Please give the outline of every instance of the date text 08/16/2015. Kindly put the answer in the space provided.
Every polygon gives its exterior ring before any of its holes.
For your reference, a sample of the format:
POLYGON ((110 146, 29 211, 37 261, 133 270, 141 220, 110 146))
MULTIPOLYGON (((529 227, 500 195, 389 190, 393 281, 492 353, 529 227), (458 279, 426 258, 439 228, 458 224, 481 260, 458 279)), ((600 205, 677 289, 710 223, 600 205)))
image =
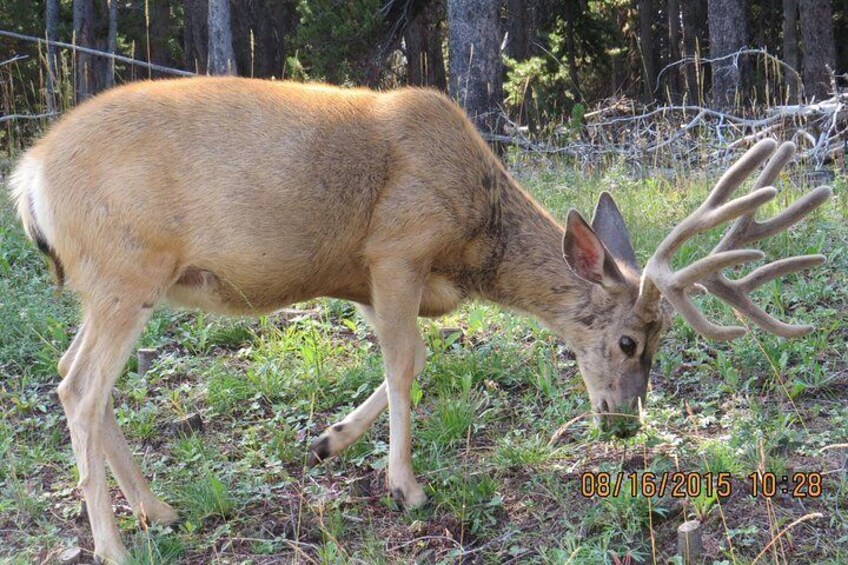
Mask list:
POLYGON ((749 496, 771 498, 781 494, 797 498, 816 498, 822 495, 823 478, 821 472, 797 472, 781 475, 770 472, 761 473, 755 472, 735 482, 732 474, 728 472, 706 473, 676 471, 655 473, 650 471, 629 473, 621 471, 618 472, 586 472, 579 475, 581 495, 588 498, 596 497, 600 498, 617 497, 624 493, 634 497, 660 498, 667 495, 674 498, 695 498, 700 496, 725 498, 730 496, 740 480, 746 484, 749 496))

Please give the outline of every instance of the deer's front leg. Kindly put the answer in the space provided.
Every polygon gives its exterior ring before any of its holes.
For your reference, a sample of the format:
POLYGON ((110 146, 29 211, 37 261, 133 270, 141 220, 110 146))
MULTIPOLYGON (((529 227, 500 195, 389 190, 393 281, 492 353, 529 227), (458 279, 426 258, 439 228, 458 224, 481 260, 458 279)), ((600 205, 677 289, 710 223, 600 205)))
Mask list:
MULTIPOLYGON (((313 466, 337 455, 361 438, 388 406, 387 386, 385 381, 360 405, 339 422, 327 428, 318 439, 313 442, 310 451, 308 465, 313 466)), ((413 378, 417 378, 423 370, 426 360, 427 350, 423 340, 419 339, 417 344, 413 378)), ((372 328, 376 328, 376 314, 371 306, 359 305, 360 309, 372 328)))
POLYGON ((411 385, 416 373, 416 355, 422 341, 417 325, 421 288, 420 278, 406 262, 384 262, 371 266, 372 282, 372 303, 374 310, 373 323, 377 333, 384 359, 389 410, 390 441, 389 446, 388 481, 390 493, 398 504, 406 508, 416 508, 426 503, 426 495, 415 479, 411 462, 411 385))

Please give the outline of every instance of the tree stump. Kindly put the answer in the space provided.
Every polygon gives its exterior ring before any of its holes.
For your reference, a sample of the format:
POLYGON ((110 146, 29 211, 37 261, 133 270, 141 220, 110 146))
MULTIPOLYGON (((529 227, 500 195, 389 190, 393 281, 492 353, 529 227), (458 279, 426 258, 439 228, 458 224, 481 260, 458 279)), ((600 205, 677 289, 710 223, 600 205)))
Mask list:
POLYGON ((58 562, 63 565, 71 565, 76 564, 80 562, 82 552, 80 547, 71 547, 65 550, 60 554, 58 558, 58 562))
POLYGON ((137 359, 138 363, 137 374, 140 376, 144 376, 150 369, 153 363, 158 356, 159 352, 155 349, 139 349, 137 353, 137 359))
POLYGON ((683 558, 683 562, 688 565, 696 563, 702 552, 702 547, 701 525, 698 520, 690 520, 685 522, 678 527, 678 553, 683 558))

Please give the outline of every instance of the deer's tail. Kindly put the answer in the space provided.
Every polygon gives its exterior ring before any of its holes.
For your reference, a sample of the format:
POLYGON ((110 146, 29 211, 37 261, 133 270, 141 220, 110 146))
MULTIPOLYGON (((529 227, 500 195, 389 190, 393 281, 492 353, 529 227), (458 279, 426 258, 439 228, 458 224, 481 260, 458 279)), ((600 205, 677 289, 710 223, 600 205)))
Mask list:
POLYGON ((47 256, 52 265, 55 278, 57 292, 61 290, 65 281, 64 266, 54 248, 50 243, 52 234, 50 219, 51 215, 46 200, 45 182, 42 164, 37 157, 30 155, 25 155, 14 168, 10 178, 11 195, 16 205, 18 215, 28 236, 36 245, 41 252, 47 256))

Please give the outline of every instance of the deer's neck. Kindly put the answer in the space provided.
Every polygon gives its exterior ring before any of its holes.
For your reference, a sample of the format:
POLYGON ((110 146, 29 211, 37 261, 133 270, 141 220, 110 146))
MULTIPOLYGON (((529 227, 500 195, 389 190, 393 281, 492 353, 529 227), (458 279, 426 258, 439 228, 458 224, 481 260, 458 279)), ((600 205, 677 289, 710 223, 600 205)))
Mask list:
POLYGON ((549 327, 558 327, 557 321, 575 316, 581 304, 586 301, 588 292, 587 283, 576 276, 567 265, 562 255, 562 240, 565 230, 516 183, 510 179, 508 185, 502 192, 501 235, 503 254, 494 277, 483 297, 509 308, 530 314, 549 327))

